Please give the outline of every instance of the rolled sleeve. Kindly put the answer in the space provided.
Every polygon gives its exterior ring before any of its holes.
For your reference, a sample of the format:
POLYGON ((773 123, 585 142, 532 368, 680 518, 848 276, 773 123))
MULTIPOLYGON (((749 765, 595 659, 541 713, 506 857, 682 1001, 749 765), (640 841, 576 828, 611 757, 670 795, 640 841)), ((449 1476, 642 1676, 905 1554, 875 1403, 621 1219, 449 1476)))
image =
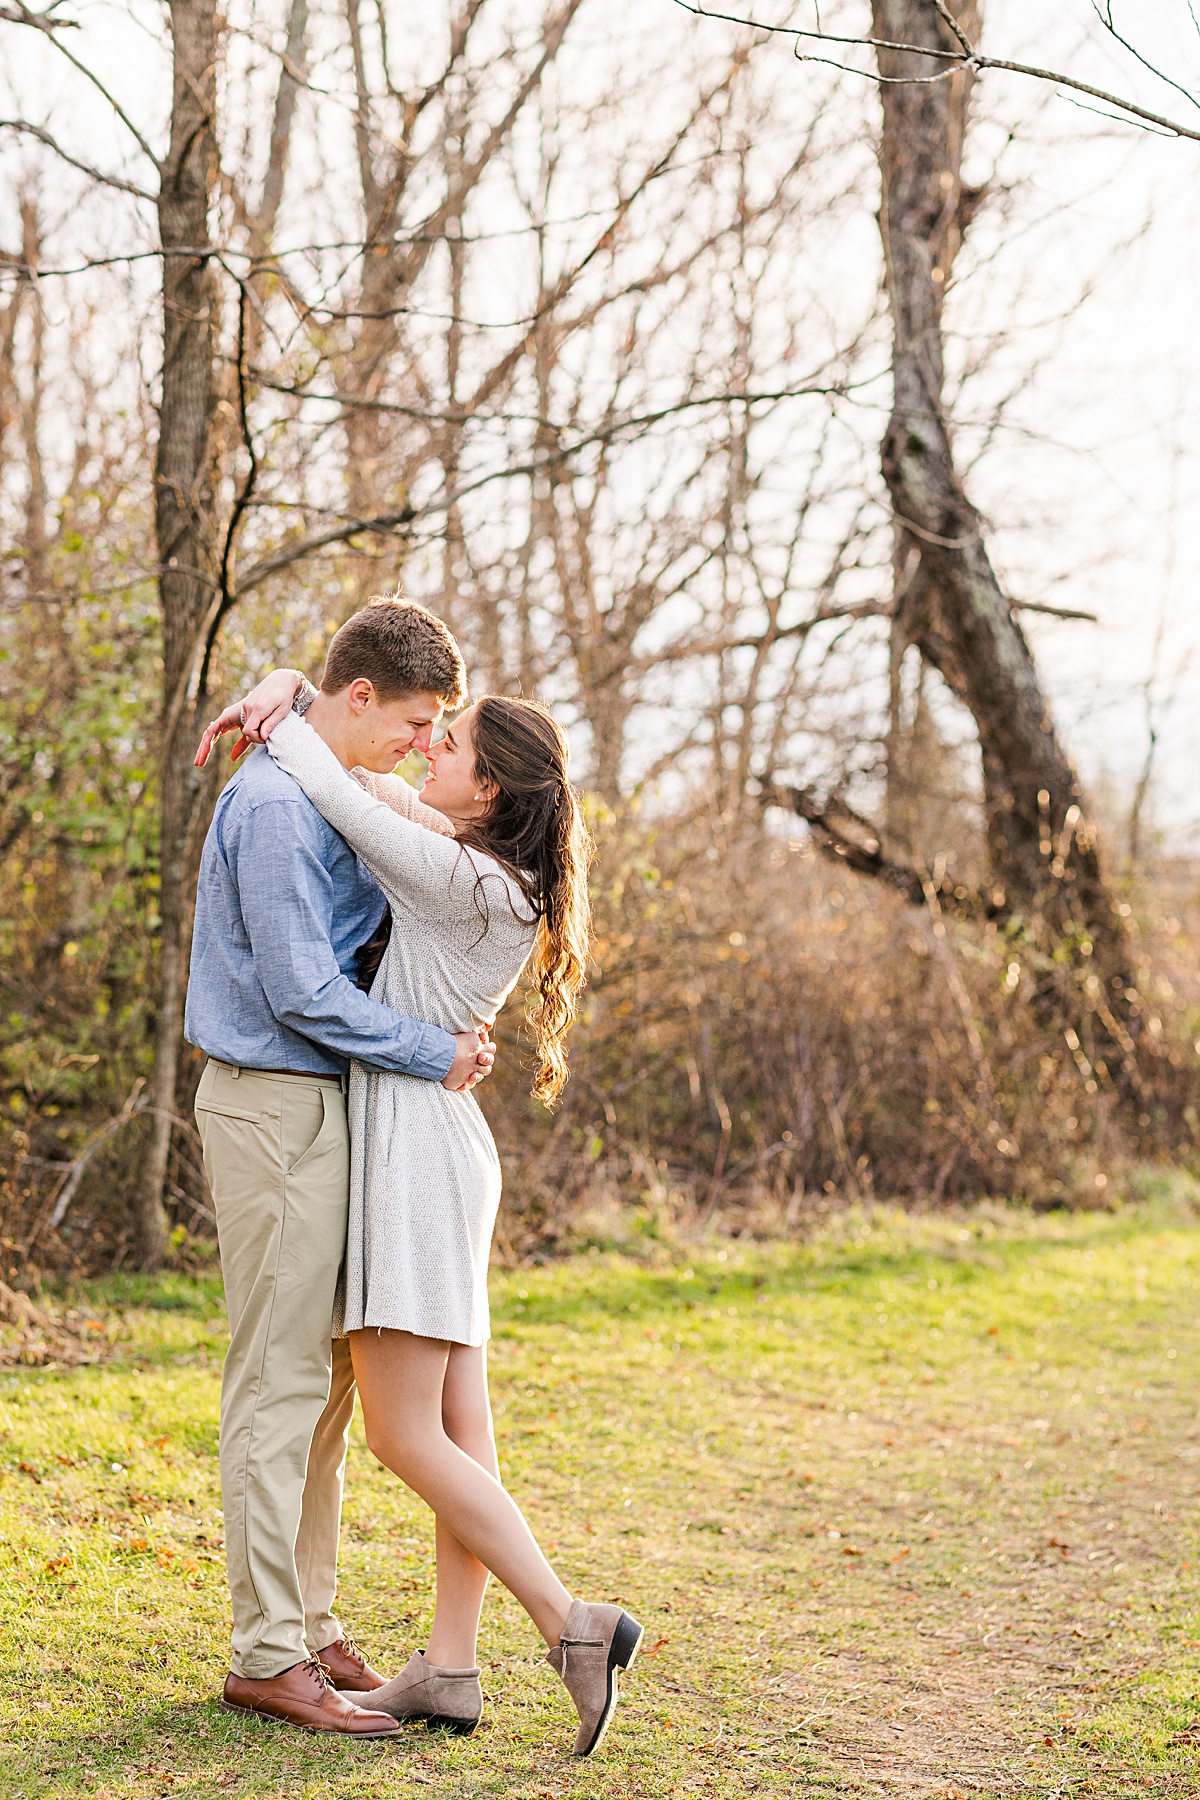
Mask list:
POLYGON ((360 991, 339 966, 331 943, 335 886, 322 860, 312 812, 306 805, 273 798, 254 807, 254 832, 239 834, 234 871, 255 967, 270 1008, 281 1024, 307 1037, 332 1054, 361 1063, 367 1068, 440 1081, 452 1064, 457 1047, 453 1036, 439 1027, 402 1016, 360 991))

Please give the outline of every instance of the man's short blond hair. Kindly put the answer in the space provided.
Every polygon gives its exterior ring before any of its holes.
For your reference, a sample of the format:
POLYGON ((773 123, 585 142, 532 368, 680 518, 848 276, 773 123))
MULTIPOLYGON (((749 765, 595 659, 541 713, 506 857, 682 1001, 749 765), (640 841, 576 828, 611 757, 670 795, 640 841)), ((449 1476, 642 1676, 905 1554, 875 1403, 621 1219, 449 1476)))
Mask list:
POLYGON ((369 679, 381 700, 388 701, 413 693, 434 694, 448 710, 456 710, 465 703, 467 690, 465 663, 453 635, 439 618, 420 604, 397 597, 375 597, 337 631, 330 644, 321 684, 323 694, 340 693, 356 679, 369 679))

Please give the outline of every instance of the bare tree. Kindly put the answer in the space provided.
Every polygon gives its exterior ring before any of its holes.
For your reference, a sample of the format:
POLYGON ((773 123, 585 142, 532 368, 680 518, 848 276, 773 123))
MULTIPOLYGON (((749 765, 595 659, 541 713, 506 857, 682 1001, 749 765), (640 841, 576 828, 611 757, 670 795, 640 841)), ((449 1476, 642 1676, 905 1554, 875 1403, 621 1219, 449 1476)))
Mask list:
POLYGON ((215 360, 220 295, 207 245, 218 172, 216 101, 220 25, 215 0, 173 0, 171 7, 173 74, 169 148, 161 166, 157 210, 163 258, 163 361, 154 496, 163 633, 163 715, 161 727, 160 774, 160 989, 149 1103, 153 1107, 140 1179, 137 1209, 137 1256, 142 1267, 155 1267, 165 1249, 165 1222, 161 1199, 169 1149, 183 1015, 188 937, 190 851, 203 779, 192 763, 201 694, 190 694, 199 635, 211 607, 220 557, 216 508, 217 465, 215 360))
MULTIPOLYGON (((667 768, 700 780, 722 826, 756 805, 755 782, 774 769, 818 764, 833 785, 879 776, 883 742, 864 700, 891 622, 895 665, 913 643, 972 709, 980 729, 996 892, 1079 943, 1079 974, 1121 972, 1120 930, 1105 935, 1105 892, 1068 761, 1054 736, 1019 625, 995 578, 954 454, 942 379, 941 297, 976 198, 961 185, 962 136, 976 67, 954 29, 977 38, 975 13, 912 0, 875 29, 926 33, 913 50, 876 47, 885 103, 886 240, 897 395, 885 451, 894 539, 879 481, 865 466, 866 433, 845 404, 857 382, 886 377, 884 314, 868 291, 839 317, 817 282, 817 234, 861 206, 871 152, 859 113, 843 116, 835 77, 798 113, 786 68, 764 99, 752 34, 685 67, 626 67, 602 98, 592 64, 606 24, 583 0, 538 0, 513 21, 494 0, 463 0, 401 46, 389 45, 387 9, 345 0, 330 14, 282 0, 266 30, 235 12, 227 28, 210 0, 173 0, 171 135, 161 158, 111 95, 142 161, 109 174, 41 123, 9 121, 29 143, 157 223, 162 275, 163 374, 153 496, 163 635, 160 999, 137 1213, 140 1260, 162 1254, 162 1183, 189 1065, 179 1055, 192 874, 208 796, 189 766, 196 719, 238 649, 242 619, 314 653, 349 605, 402 570, 462 633, 484 684, 535 691, 572 708, 591 739, 591 778, 610 802, 667 768), (246 119, 241 143, 216 115, 218 91, 246 119)), ((1 328, 29 324, 45 248, 29 240, 1 328)), ((888 857, 844 800, 823 820, 882 868, 888 857)), ((64 53, 78 40, 19 3, 0 12, 64 53)), ((24 364, 21 393, 0 373, 0 413, 20 425, 37 358, 24 364)), ((47 504, 24 482, 31 551, 47 504)), ((900 867, 898 878, 923 900, 920 871, 900 867)))
MULTIPOLYGON (((1075 770, 1055 731, 1050 706, 1012 604, 1003 592, 989 557, 981 518, 964 489, 945 400, 942 305, 956 256, 982 195, 963 181, 962 159, 975 66, 966 50, 980 29, 977 0, 874 0, 871 46, 877 58, 883 125, 879 139, 880 213, 887 304, 891 322, 893 402, 880 453, 893 522, 893 591, 890 666, 893 778, 899 753, 896 729, 900 673, 907 649, 914 645, 973 716, 981 752, 985 832, 991 873, 981 900, 987 911, 1023 920, 1045 957, 1043 995, 1059 985, 1065 947, 1075 980, 1057 998, 1075 1017, 1080 1008, 1099 1018, 1108 1056, 1127 1060, 1133 1044, 1125 1023, 1128 952, 1123 922, 1104 875, 1075 770)), ((790 788, 787 797, 830 852, 925 904, 928 872, 889 857, 885 832, 856 813, 843 797, 825 803, 809 788, 790 788)), ((942 884, 949 903, 970 898, 953 877, 942 884)))
MULTIPOLYGON (((969 708, 978 728, 983 767, 985 824, 994 882, 993 906, 1043 917, 1055 941, 1076 946, 1102 1012, 1123 1011, 1128 952, 1122 921, 1102 871, 1095 832, 1086 818, 1077 775, 1053 727, 1050 707, 1021 628, 991 566, 980 517, 962 488, 943 402, 942 302, 950 269, 978 196, 963 186, 961 161, 972 75, 966 68, 939 82, 920 79, 937 71, 937 62, 912 52, 880 49, 882 230, 893 333, 893 409, 881 451, 897 532, 897 630, 921 649, 969 708)), ((874 31, 879 40, 929 44, 935 51, 978 29, 975 0, 956 6, 952 20, 930 0, 874 0, 874 31)))

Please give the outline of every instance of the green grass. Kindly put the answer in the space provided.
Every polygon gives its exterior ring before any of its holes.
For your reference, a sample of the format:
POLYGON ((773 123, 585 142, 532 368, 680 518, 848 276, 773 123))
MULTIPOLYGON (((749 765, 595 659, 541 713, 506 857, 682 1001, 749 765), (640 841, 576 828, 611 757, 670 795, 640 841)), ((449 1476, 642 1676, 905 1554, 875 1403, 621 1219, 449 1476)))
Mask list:
MULTIPOLYGON (((1112 1214, 1035 1216, 1002 1210, 931 1220, 849 1218, 803 1247, 664 1246, 640 1264, 600 1255, 496 1277, 493 1384, 504 1473, 569 1584, 587 1596, 624 1599, 647 1623, 646 1646, 602 1755, 586 1765, 570 1761, 571 1712, 522 1613, 499 1589, 489 1596, 482 1638, 488 1725, 471 1739, 443 1739, 415 1728, 390 1745, 326 1741, 218 1711, 228 1637, 215 1454, 223 1319, 216 1279, 113 1280, 79 1295, 108 1318, 114 1358, 96 1367, 0 1371, 0 1576, 4 1597, 0 1791, 5 1800, 84 1795, 140 1800, 153 1796, 516 1797, 789 1795, 1193 1795, 1200 1791, 1200 1544, 1197 1540, 1200 1233, 1189 1197, 1164 1183, 1160 1194, 1112 1214)), ((431 1520, 369 1457, 355 1428, 345 1518, 341 1610, 376 1662, 390 1669, 424 1638, 431 1604, 431 1520)))

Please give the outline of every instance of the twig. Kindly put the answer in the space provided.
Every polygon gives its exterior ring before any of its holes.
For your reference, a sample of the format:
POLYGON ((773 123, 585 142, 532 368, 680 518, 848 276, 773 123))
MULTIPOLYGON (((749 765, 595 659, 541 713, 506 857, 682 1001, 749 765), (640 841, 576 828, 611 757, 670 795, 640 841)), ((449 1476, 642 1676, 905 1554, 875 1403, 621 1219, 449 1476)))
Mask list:
POLYGON ((49 1231, 58 1229, 64 1219, 86 1169, 98 1149, 134 1116, 139 1109, 137 1103, 145 1083, 145 1077, 139 1077, 135 1082, 119 1114, 109 1120, 88 1140, 83 1149, 65 1171, 57 1189, 54 1204, 46 1227, 49 1231))
POLYGON ((150 145, 114 96, 95 73, 62 43, 55 34, 75 22, 50 19, 46 13, 37 14, 19 0, 14 0, 13 4, 0 10, 0 19, 30 27, 42 33, 75 69, 98 90, 133 137, 156 171, 161 172, 161 166, 150 145))
POLYGON ((123 1127, 135 1119, 154 1117, 163 1118, 195 1136, 195 1128, 189 1121, 172 1112, 143 1103, 140 1097, 146 1078, 138 1077, 120 1112, 111 1118, 92 1135, 78 1155, 63 1171, 50 1215, 44 1229, 55 1230, 61 1226, 85 1172, 98 1150, 123 1127))
POLYGON ((981 1097, 990 1113, 994 1105, 995 1080, 986 1054, 970 997, 948 938, 937 886, 931 878, 924 876, 922 886, 936 951, 943 965, 949 985, 960 1013, 977 1073, 981 1097))
POLYGON ((106 173, 72 155, 45 129, 27 121, 3 118, 0 122, 0 129, 9 130, 35 138, 68 165, 83 173, 98 183, 132 195, 142 200, 153 201, 154 197, 148 190, 125 178, 106 173))
POLYGON ((1010 598, 1009 603, 1011 610, 1029 612, 1071 621, 1099 623, 1098 615, 1085 610, 1055 607, 1049 604, 1018 600, 1010 598))

